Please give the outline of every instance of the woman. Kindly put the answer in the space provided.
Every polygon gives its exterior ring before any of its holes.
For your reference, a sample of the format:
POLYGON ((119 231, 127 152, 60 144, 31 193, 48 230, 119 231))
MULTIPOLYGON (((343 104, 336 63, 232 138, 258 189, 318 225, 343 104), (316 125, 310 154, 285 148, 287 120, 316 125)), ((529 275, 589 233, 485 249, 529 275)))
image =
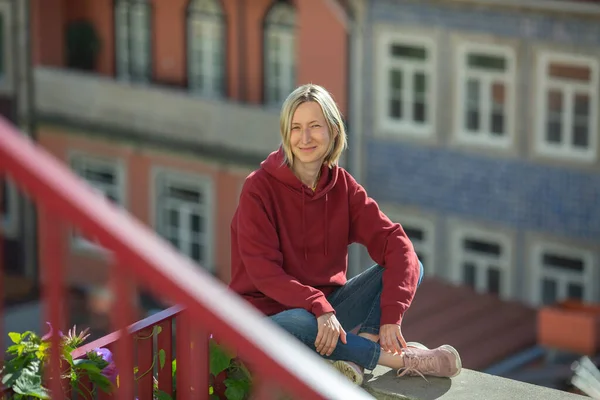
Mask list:
POLYGON ((334 366, 357 384, 362 384, 364 368, 371 370, 378 364, 397 369, 401 375, 427 375, 449 377, 457 375, 461 369, 460 357, 455 349, 447 345, 431 350, 418 343, 406 343, 401 331, 402 316, 410 305, 422 276, 422 268, 411 243, 400 225, 391 222, 349 173, 337 165, 342 152, 346 147, 346 134, 341 115, 331 95, 321 86, 307 84, 294 90, 283 104, 280 122, 282 147, 268 156, 259 169, 248 176, 243 187, 238 207, 232 222, 232 276, 230 287, 283 328, 325 358, 334 361, 334 366), (346 281, 348 245, 354 242, 363 244, 378 264, 350 280, 346 281), (357 334, 347 332, 360 326, 357 334))

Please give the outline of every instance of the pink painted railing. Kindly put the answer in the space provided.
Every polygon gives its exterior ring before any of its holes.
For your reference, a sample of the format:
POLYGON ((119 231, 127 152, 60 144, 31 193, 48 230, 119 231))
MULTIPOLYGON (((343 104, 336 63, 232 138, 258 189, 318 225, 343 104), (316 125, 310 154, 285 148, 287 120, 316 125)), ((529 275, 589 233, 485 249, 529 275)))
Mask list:
MULTIPOLYGON (((67 317, 65 307, 64 263, 66 254, 60 235, 65 229, 74 228, 97 241, 113 255, 109 271, 116 298, 111 324, 115 333, 100 339, 95 344, 104 343, 112 349, 120 375, 120 384, 114 398, 130 400, 137 394, 140 400, 151 399, 151 376, 134 384, 133 369, 136 364, 140 370, 150 365, 153 354, 148 341, 135 341, 134 334, 148 334, 156 323, 168 331, 169 318, 176 318, 177 399, 208 399, 208 345, 188 347, 189 343, 208 343, 208 331, 219 338, 219 342, 236 350, 240 358, 251 363, 255 381, 253 399, 274 398, 274 388, 280 388, 300 399, 366 399, 371 397, 334 371, 314 353, 300 345, 204 270, 180 254, 151 230, 97 194, 64 165, 19 132, 4 120, 0 118, 0 176, 8 175, 22 192, 35 202, 38 212, 40 276, 45 317, 55 327, 65 328, 67 317), (130 296, 133 283, 158 297, 168 299, 182 308, 179 313, 166 317, 172 310, 131 326, 134 307, 130 296)), ((64 399, 66 395, 60 383, 58 335, 53 335, 49 379, 53 399, 64 399)), ((164 389, 168 389, 168 378, 163 378, 164 389)))

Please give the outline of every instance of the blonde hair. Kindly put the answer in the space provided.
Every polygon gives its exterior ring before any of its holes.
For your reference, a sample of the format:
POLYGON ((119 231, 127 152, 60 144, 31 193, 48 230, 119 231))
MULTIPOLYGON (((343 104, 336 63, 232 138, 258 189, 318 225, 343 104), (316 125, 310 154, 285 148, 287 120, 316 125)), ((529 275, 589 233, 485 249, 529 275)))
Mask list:
POLYGON ((291 126, 293 116, 298 106, 306 102, 316 102, 320 106, 326 121, 330 134, 331 144, 324 161, 329 167, 337 164, 342 152, 347 146, 347 138, 342 116, 335 102, 329 92, 324 88, 318 85, 312 84, 305 84, 295 89, 287 98, 283 103, 280 118, 280 131, 282 139, 282 145, 284 153, 284 162, 291 167, 293 164, 293 155, 291 147, 291 126))

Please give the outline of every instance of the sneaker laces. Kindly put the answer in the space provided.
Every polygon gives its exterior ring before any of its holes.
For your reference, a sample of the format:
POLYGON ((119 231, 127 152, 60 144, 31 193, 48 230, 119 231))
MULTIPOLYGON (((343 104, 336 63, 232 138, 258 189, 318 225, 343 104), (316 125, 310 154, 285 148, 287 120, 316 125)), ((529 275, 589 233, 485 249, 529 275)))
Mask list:
POLYGON ((409 349, 405 349, 403 353, 404 363, 405 361, 405 367, 398 370, 396 374, 400 377, 407 375, 415 376, 416 375, 420 376, 428 382, 429 382, 424 374, 432 372, 436 370, 436 356, 432 354, 423 355, 417 354, 409 349))

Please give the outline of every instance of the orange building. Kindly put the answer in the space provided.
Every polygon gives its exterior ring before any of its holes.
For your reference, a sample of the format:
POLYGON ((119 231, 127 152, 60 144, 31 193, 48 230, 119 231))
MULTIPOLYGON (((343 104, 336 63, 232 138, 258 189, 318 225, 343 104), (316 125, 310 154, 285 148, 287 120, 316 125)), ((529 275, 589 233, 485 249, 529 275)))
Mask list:
MULTIPOLYGON (((326 0, 292 1, 242 0, 31 0, 31 28, 37 140, 50 152, 68 165, 94 188, 171 242, 184 253, 225 281, 229 279, 230 224, 244 178, 279 144, 278 111, 285 96, 297 85, 310 82, 320 84, 331 90, 344 112, 348 106, 348 36, 342 3, 326 0)), ((89 289, 105 285, 107 256, 101 246, 75 232, 65 232, 64 237, 69 285, 89 289)))

